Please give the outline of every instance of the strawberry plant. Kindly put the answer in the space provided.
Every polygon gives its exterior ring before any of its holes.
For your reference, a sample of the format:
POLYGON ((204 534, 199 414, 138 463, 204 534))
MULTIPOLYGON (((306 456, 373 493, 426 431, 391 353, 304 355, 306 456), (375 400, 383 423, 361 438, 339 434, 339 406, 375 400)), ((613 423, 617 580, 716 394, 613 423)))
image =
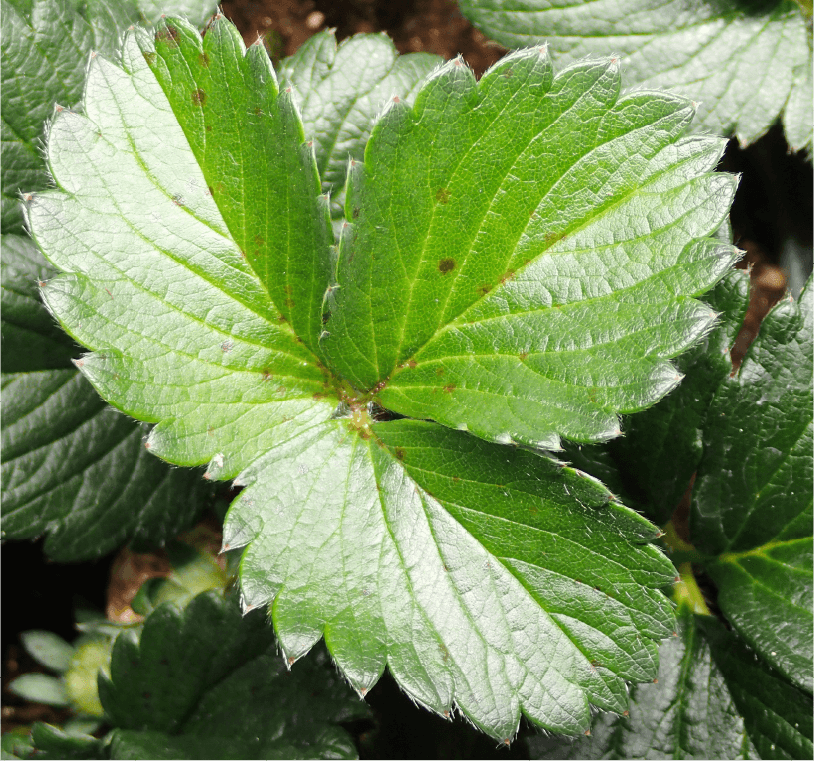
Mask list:
POLYGON ((495 741, 538 757, 811 757, 811 721, 811 288, 773 308, 739 369, 728 356, 746 310, 748 286, 727 221, 738 178, 716 170, 727 140, 693 128, 698 105, 670 91, 623 89, 622 61, 616 56, 555 64, 542 43, 510 53, 478 80, 464 62, 420 53, 400 56, 384 36, 360 35, 338 46, 331 32, 316 34, 275 70, 262 43, 246 48, 235 26, 218 12, 202 30, 183 17, 160 17, 151 6, 3 1, 3 242, 4 538, 46 536, 45 551, 62 562, 97 557, 126 541, 138 548, 166 544, 207 509, 218 481, 239 487, 223 520, 223 550, 240 556, 234 588, 143 603, 146 621, 118 635, 98 686, 106 724, 95 736, 39 724, 13 752, 88 757, 348 757, 357 751, 340 722, 368 721, 364 703, 349 699, 331 663, 362 699, 387 671, 411 700, 443 718, 464 718, 495 741), (67 34, 76 44, 64 55, 66 76, 49 77, 57 39, 67 34), (688 520, 672 516, 694 478, 688 520))

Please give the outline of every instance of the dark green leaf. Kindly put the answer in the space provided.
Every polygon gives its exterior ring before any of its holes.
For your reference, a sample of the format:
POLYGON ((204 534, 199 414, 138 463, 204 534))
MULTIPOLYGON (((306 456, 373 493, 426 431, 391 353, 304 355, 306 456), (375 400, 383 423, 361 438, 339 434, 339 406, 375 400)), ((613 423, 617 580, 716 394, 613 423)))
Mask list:
POLYGON ((674 0, 666 4, 657 0, 525 0, 460 0, 461 10, 490 36, 510 48, 549 42, 564 63, 588 56, 621 54, 629 85, 652 88, 665 88, 700 102, 698 125, 719 132, 733 131, 744 145, 755 141, 783 113, 787 137, 794 151, 812 146, 811 71, 811 46, 804 16, 799 5, 791 0, 674 0))
POLYGON ((330 319, 322 346, 334 366, 359 389, 373 389, 384 406, 408 416, 431 419, 505 444, 511 441, 557 449, 560 436, 589 443, 619 435, 617 414, 650 407, 681 380, 668 359, 685 350, 710 326, 711 310, 691 298, 713 286, 737 256, 733 247, 710 238, 725 219, 736 186, 733 177, 712 172, 725 143, 713 138, 680 138, 694 114, 690 103, 666 94, 639 93, 620 98, 619 62, 603 60, 574 65, 554 76, 546 51, 542 48, 516 52, 493 67, 478 84, 461 59, 448 63, 424 83, 413 108, 393 100, 372 132, 363 163, 351 162, 336 287, 328 296, 330 319))
POLYGON ((115 728, 110 738, 113 758, 301 758, 356 757, 352 740, 335 723, 367 716, 367 707, 346 687, 323 653, 289 671, 277 653, 269 625, 260 613, 242 617, 237 605, 216 592, 200 594, 182 611, 170 604, 161 606, 146 619, 139 641, 123 633, 114 645, 110 680, 100 675, 100 696, 115 728))
POLYGON ((660 665, 658 683, 632 687, 629 717, 601 714, 594 720, 590 737, 574 742, 560 737, 532 738, 530 742, 532 758, 564 759, 697 758, 787 758, 806 759, 812 757, 812 698, 790 684, 772 669, 759 661, 738 637, 726 631, 720 623, 707 616, 694 616, 685 607, 679 614, 679 638, 666 641, 660 649, 660 665))
POLYGON ((308 39, 294 55, 284 60, 281 67, 281 77, 295 87, 299 97, 305 134, 314 139, 314 147, 324 192, 330 193, 342 203, 348 159, 363 160, 365 146, 376 117, 389 99, 396 95, 403 101, 412 104, 420 83, 443 59, 425 52, 399 56, 392 41, 386 35, 356 35, 337 46, 333 30, 326 30, 308 39))
POLYGON ((105 750, 105 742, 89 735, 69 732, 54 726, 38 722, 33 726, 31 736, 33 744, 37 751, 36 758, 41 759, 102 759, 107 757, 105 750))
POLYGON ((718 587, 718 603, 726 617, 761 657, 798 685, 811 692, 813 624, 812 613, 812 313, 813 291, 809 282, 798 303, 787 298, 768 314, 736 377, 725 379, 709 408, 704 436, 704 454, 694 489, 691 528, 691 542, 710 557, 706 567, 718 587))
POLYGON ((742 322, 748 305, 749 277, 743 270, 732 270, 704 300, 719 313, 718 324, 704 341, 677 360, 678 369, 686 376, 679 388, 652 408, 625 421, 625 436, 610 443, 609 448, 627 483, 643 505, 649 518, 662 525, 668 521, 687 488, 703 454, 703 431, 708 409, 717 388, 732 371, 729 353, 742 322))

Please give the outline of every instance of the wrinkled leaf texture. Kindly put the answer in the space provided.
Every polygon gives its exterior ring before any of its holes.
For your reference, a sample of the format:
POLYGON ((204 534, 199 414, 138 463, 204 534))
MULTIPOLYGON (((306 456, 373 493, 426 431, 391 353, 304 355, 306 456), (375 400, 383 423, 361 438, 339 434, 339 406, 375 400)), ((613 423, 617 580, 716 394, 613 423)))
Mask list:
POLYGON ((673 0, 669 2, 632 0, 460 0, 462 12, 491 37, 510 48, 549 42, 561 62, 576 61, 588 55, 621 55, 629 86, 665 88, 700 102, 697 126, 723 134, 733 132, 744 146, 756 141, 782 115, 786 137, 793 150, 811 150, 813 124, 811 94, 812 58, 810 9, 808 20, 795 0, 673 0))
MULTIPOLYGON (((126 37, 120 68, 97 56, 91 64, 82 113, 58 112, 49 135, 49 165, 59 188, 35 195, 27 207, 34 237, 62 274, 41 288, 46 303, 73 337, 93 351, 77 364, 105 398, 130 415, 154 423, 147 448, 176 465, 208 465, 207 475, 246 485, 225 519, 224 547, 246 546, 240 578, 246 609, 269 604, 282 651, 292 663, 322 638, 353 687, 364 695, 387 665, 413 699, 445 715, 456 708, 495 738, 510 739, 523 713, 553 731, 576 733, 590 726, 589 702, 620 713, 628 702, 625 682, 654 678, 659 640, 674 630, 670 605, 658 590, 672 579, 673 568, 651 544, 655 527, 617 502, 601 484, 537 451, 495 444, 425 420, 376 420, 373 398, 405 415, 427 410, 455 426, 468 424, 487 437, 556 444, 565 414, 554 405, 529 411, 530 422, 502 414, 504 387, 479 400, 452 401, 432 370, 436 398, 379 374, 407 357, 402 377, 417 369, 392 322, 427 338, 472 330, 464 320, 446 332, 441 309, 431 307, 423 323, 414 305, 445 289, 456 309, 467 303, 492 326, 494 350, 514 352, 508 366, 541 394, 516 357, 535 330, 551 330, 551 368, 571 412, 591 408, 577 423, 586 439, 603 438, 616 429, 615 411, 652 403, 678 381, 668 359, 696 340, 714 319, 711 310, 690 298, 713 286, 738 254, 711 237, 727 213, 735 182, 712 171, 724 144, 715 138, 680 138, 693 113, 685 101, 652 92, 619 99, 619 72, 614 62, 586 62, 555 75, 543 50, 513 54, 477 84, 459 60, 438 68, 417 93, 414 110, 395 101, 374 127, 363 164, 351 161, 347 213, 335 288, 328 198, 322 191, 313 141, 306 141, 292 89, 280 87, 261 45, 245 50, 235 28, 219 17, 202 40, 194 28, 176 19, 126 37), (459 229, 484 244, 466 260, 444 208, 464 209, 462 191, 477 177, 474 211, 459 229), (471 282, 491 282, 489 298, 439 266, 434 217, 471 282), (379 358, 375 374, 365 351, 336 348, 355 335, 379 358), (423 128, 448 138, 448 156, 418 137, 423 128), (387 280, 395 303, 379 312, 367 297, 382 298, 387 280), (372 233, 388 205, 395 215, 377 241, 372 233), (409 269, 392 260, 393 238, 410 258, 409 269), (567 384, 591 374, 600 386, 567 384), (336 298, 326 318, 324 296, 328 287, 336 298), (508 125, 526 131, 518 141, 508 125), (579 336, 567 331, 584 320, 579 336)), ((461 343, 447 369, 494 383, 478 362, 467 369, 461 343)))

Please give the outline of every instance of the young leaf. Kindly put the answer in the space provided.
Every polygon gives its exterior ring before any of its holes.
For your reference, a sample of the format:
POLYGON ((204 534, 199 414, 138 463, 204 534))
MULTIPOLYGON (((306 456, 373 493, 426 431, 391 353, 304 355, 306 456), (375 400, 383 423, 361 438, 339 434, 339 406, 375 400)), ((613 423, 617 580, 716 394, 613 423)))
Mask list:
POLYGON ((735 248, 710 238, 725 220, 735 187, 734 177, 712 172, 725 145, 719 138, 680 138, 693 116, 693 106, 680 98, 658 93, 638 93, 620 98, 619 60, 578 63, 554 76, 545 48, 515 52, 498 63, 478 83, 461 60, 451 61, 425 82, 413 108, 394 100, 374 129, 362 163, 350 162, 345 223, 341 238, 336 287, 330 292, 328 334, 320 344, 335 368, 359 390, 373 390, 383 405, 407 416, 427 418, 495 440, 557 449, 560 436, 583 442, 601 441, 620 434, 617 414, 650 407, 681 380, 668 360, 690 346, 712 324, 713 312, 691 298, 712 287, 736 258, 735 248))
POLYGON ((31 538, 48 531, 44 550, 54 559, 75 560, 99 557, 130 538, 146 544, 163 541, 187 527, 201 509, 207 491, 195 473, 171 469, 148 455, 141 446, 144 429, 106 407, 87 381, 70 366, 69 358, 79 353, 75 344, 57 329, 39 299, 37 284, 55 273, 29 239, 9 234, 2 237, 3 272, 2 307, 4 416, 2 438, 3 509, 3 539, 31 538))
POLYGON ((367 716, 367 707, 344 685, 323 654, 297 666, 289 673, 276 655, 274 641, 263 617, 258 613, 243 618, 236 603, 212 591, 198 596, 182 611, 172 604, 162 605, 146 619, 139 641, 125 633, 114 644, 110 679, 100 675, 100 697, 114 728, 109 738, 113 758, 351 758, 357 755, 352 740, 336 723, 367 716))
POLYGON ((549 759, 636 758, 809 758, 812 754, 812 698, 787 682, 752 653, 739 638, 710 617, 693 615, 686 606, 679 610, 679 638, 666 641, 661 647, 658 683, 633 687, 629 716, 597 715, 589 737, 574 742, 560 737, 530 738, 531 758, 549 759))
POLYGON ((11 0, 0 0, 3 20, 1 27, 0 49, 2 53, 0 84, 2 96, 2 229, 4 233, 23 233, 23 221, 18 195, 21 188, 29 192, 47 187, 49 183, 39 144, 45 122, 51 115, 55 101, 71 107, 79 101, 85 76, 85 61, 92 49, 106 56, 114 52, 124 30, 140 18, 135 0, 91 0, 81 3, 64 0, 35 0, 29 9, 22 3, 11 0))
MULTIPOLYGON (((176 465, 209 464, 208 477, 235 478, 246 486, 226 519, 224 547, 247 546, 240 577, 247 607, 270 603, 281 646, 290 660, 301 656, 323 635, 339 667, 361 693, 372 687, 387 663, 410 696, 442 713, 458 708, 496 738, 509 739, 522 712, 550 729, 576 733, 589 725, 588 703, 623 711, 627 696, 624 680, 652 680, 658 641, 672 630, 673 614, 659 589, 673 577, 673 568, 649 542, 657 534, 651 524, 620 505, 596 481, 535 453, 497 446, 425 421, 376 422, 343 378, 332 376, 317 358, 313 305, 330 258, 328 224, 311 150, 304 139, 289 93, 279 91, 262 47, 245 50, 227 21, 218 17, 202 40, 188 25, 173 19, 159 27, 155 44, 140 32, 127 36, 120 69, 97 56, 91 63, 82 114, 58 112, 49 136, 49 161, 58 189, 35 195, 28 204, 32 232, 53 263, 67 271, 42 288, 47 304, 75 338, 93 350, 79 365, 110 403, 156 425, 146 445, 176 465), (278 156, 282 165, 254 177, 246 163, 278 156), (276 233, 259 243, 252 236, 267 226, 276 233), (236 129, 245 141, 223 133, 236 129)), ((681 203, 675 177, 694 163, 703 174, 687 193, 715 182, 704 174, 719 153, 719 141, 690 140, 665 148, 673 167, 650 181, 672 214, 681 203)), ((661 272, 662 283, 713 283, 734 253, 688 236, 673 252, 684 250, 685 275, 661 272)), ((696 220, 680 219, 690 231, 725 212, 732 181, 725 177, 696 220)), ((621 109, 662 111, 683 124, 689 112, 674 101, 650 94, 621 109)), ((700 307, 681 296, 666 312, 695 314, 700 307)), ((577 101, 579 68, 565 76, 577 101)))
POLYGON ((308 39, 293 55, 282 62, 280 77, 292 85, 298 93, 305 134, 313 139, 323 190, 343 202, 347 159, 363 160, 365 146, 376 117, 387 101, 395 95, 412 105, 420 82, 443 60, 436 55, 417 53, 399 56, 392 41, 385 35, 357 35, 337 45, 333 30, 326 30, 308 39))
POLYGON ((810 36, 799 4, 790 0, 742 3, 738 0, 676 1, 667 4, 654 0, 567 0, 555 3, 542 0, 460 0, 461 11, 492 38, 511 48, 548 41, 564 63, 593 55, 622 54, 629 85, 664 88, 700 101, 698 125, 724 134, 732 129, 743 145, 756 141, 782 113, 787 137, 793 150, 811 147, 812 133, 810 36))
POLYGON ((812 290, 810 280, 798 302, 782 301, 767 316, 736 377, 727 379, 719 388, 709 410, 704 435, 704 454, 693 493, 691 533, 693 545, 711 557, 705 566, 718 587, 718 603, 728 620, 759 655, 796 684, 811 692, 814 627, 812 616, 812 461, 812 290))
POLYGON ((608 443, 613 459, 622 471, 626 482, 634 488, 650 519, 662 526, 668 521, 690 483, 703 455, 703 435, 708 409, 717 388, 731 374, 732 366, 729 354, 748 307, 749 277, 743 270, 732 270, 704 299, 719 314, 717 326, 703 342, 679 358, 676 365, 686 377, 678 389, 652 408, 630 418, 625 424, 625 436, 608 443))
POLYGON ((32 630, 20 633, 20 638, 27 653, 39 663, 54 672, 61 673, 67 671, 74 653, 74 648, 59 636, 51 632, 39 630, 32 630))

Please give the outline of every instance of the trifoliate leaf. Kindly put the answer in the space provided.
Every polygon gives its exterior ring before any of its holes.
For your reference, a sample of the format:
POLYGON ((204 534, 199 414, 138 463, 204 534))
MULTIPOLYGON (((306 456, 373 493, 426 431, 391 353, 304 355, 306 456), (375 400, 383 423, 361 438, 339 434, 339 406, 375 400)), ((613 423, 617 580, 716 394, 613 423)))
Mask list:
POLYGON ((30 192, 48 187, 49 180, 40 150, 44 122, 51 116, 55 100, 66 106, 74 106, 79 102, 85 77, 85 64, 91 49, 108 56, 118 47, 121 33, 140 18, 135 0, 89 0, 80 4, 69 0, 35 0, 30 8, 11 0, 2 0, 2 34, 0 48, 2 53, 0 87, 2 91, 2 227, 3 233, 22 233, 23 221, 18 194, 21 189, 30 192))
POLYGON ((704 299, 719 314, 717 326, 703 342, 679 358, 676 365, 685 376, 680 387, 652 408, 625 421, 625 436, 608 444, 614 460, 623 472, 626 483, 634 490, 648 517, 661 525, 668 521, 691 481, 703 454, 703 432, 708 409, 717 388, 731 374, 732 366, 729 354, 743 320, 748 305, 749 276, 742 270, 733 270, 704 299))
POLYGON ((367 716, 367 708, 340 679, 324 654, 288 670, 277 655, 270 629, 259 612, 242 618, 238 606, 218 593, 209 592, 197 596, 183 611, 171 604, 162 605, 147 618, 138 641, 127 633, 121 635, 114 646, 110 679, 100 675, 100 696, 114 729, 110 737, 112 758, 351 758, 357 756, 352 740, 336 723, 367 716))
POLYGON ((782 113, 787 137, 793 151, 812 146, 811 69, 811 41, 799 4, 790 0, 745 3, 734 0, 675 0, 667 4, 653 0, 567 0, 555 3, 545 0, 460 0, 461 11, 492 38, 511 48, 548 42, 563 63, 594 55, 621 55, 628 86, 665 88, 700 102, 697 125, 723 134, 732 130, 744 145, 756 141, 782 113))
POLYGON ((340 204, 337 210, 340 214, 348 159, 363 160, 365 146, 376 117, 393 95, 412 105, 419 85, 426 75, 443 61, 440 57, 426 53, 417 53, 399 56, 392 41, 385 35, 357 35, 337 45, 333 30, 326 30, 308 39, 293 55, 282 62, 280 75, 297 90, 306 137, 312 137, 324 192, 331 194, 340 204))
MULTIPOLYGON (((485 442, 430 422, 390 420, 320 361, 321 301, 331 268, 330 229, 312 148, 305 140, 291 93, 279 88, 262 46, 246 50, 226 19, 217 18, 203 39, 185 22, 168 19, 152 39, 137 31, 126 39, 120 68, 97 56, 90 65, 83 112, 58 112, 49 135, 49 164, 58 188, 35 195, 28 204, 32 233, 53 263, 66 271, 43 287, 45 302, 76 340, 93 350, 79 365, 107 400, 135 417, 157 423, 146 445, 176 465, 209 464, 209 478, 234 478, 246 487, 228 512, 224 547, 248 546, 242 561, 241 584, 246 607, 269 604, 280 644, 289 660, 302 656, 323 636, 336 663, 359 693, 370 689, 387 665, 411 697, 443 714, 457 708, 477 725, 505 741, 516 731, 521 712, 552 730, 575 733, 590 725, 589 703, 620 712, 627 703, 625 680, 646 681, 655 677, 658 641, 673 630, 673 613, 659 590, 673 578, 673 568, 650 543, 657 533, 652 524, 621 505, 598 482, 537 453, 485 442)), ((730 178, 706 174, 721 150, 720 140, 694 139, 673 144, 651 122, 663 118, 677 135, 691 110, 671 98, 647 94, 620 105, 621 112, 654 113, 630 148, 638 153, 652 149, 664 159, 632 203, 640 218, 651 203, 651 221, 688 230, 678 241, 670 231, 659 245, 684 264, 653 265, 653 278, 668 288, 697 293, 712 285, 735 255, 732 248, 694 238, 718 227, 733 188, 730 178)), ((657 333, 668 332, 675 351, 703 328, 710 310, 686 298, 664 295, 657 333)), ((608 74, 590 67, 572 69, 559 84, 575 102, 595 97, 591 82, 608 74)), ((631 286, 616 311, 627 312, 649 290, 631 286)), ((525 102, 522 66, 539 64, 516 56, 518 97, 525 102)), ((429 91, 459 69, 453 64, 434 79, 429 91)), ((175 713, 162 703, 153 713, 171 722, 175 713)), ((630 272, 649 272, 649 253, 630 272)), ((673 369, 656 358, 651 369, 672 374, 673 369)), ((168 726, 128 726, 131 730, 164 731, 168 726)), ((409 196, 399 199, 399 209, 414 209, 409 196)), ((646 166, 632 154, 639 180, 646 166)), ((609 276, 613 246, 602 271, 609 276)))
POLYGON ((529 740, 532 758, 561 759, 700 758, 809 758, 812 754, 812 697, 791 685, 770 667, 756 658, 739 637, 726 631, 722 625, 708 616, 693 616, 685 606, 679 613, 679 638, 666 641, 661 645, 659 677, 657 683, 635 686, 632 690, 629 715, 599 714, 594 721, 589 737, 574 741, 559 737, 536 737, 529 740))
POLYGON ((787 299, 776 306, 763 321, 757 338, 751 346, 736 377, 729 378, 720 387, 709 409, 704 437, 704 454, 694 489, 690 538, 696 547, 711 557, 705 566, 718 587, 718 604, 729 621, 760 656, 796 684, 811 692, 814 625, 812 614, 812 308, 814 295, 809 281, 798 303, 787 299))

